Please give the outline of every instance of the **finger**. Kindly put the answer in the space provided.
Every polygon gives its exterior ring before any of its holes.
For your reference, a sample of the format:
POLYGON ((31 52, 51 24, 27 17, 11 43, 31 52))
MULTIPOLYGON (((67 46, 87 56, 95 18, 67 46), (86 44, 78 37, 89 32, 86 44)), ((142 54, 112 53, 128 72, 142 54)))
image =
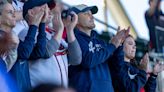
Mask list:
POLYGON ((72 22, 73 20, 74 22, 78 20, 78 17, 76 13, 72 11, 71 14, 73 14, 72 22))
POLYGON ((154 67, 159 66, 159 62, 155 62, 155 63, 154 67))
POLYGON ((37 13, 38 12, 39 12, 41 8, 38 6, 31 9, 33 10, 33 11, 37 13))
POLYGON ((45 4, 40 7, 45 9, 47 6, 47 4, 45 4))
POLYGON ((58 17, 59 21, 62 21, 61 15, 61 11, 58 12, 58 17))
POLYGON ((59 10, 58 12, 55 13, 54 17, 56 21, 53 22, 60 24, 62 23, 62 21, 61 14, 59 10))
POLYGON ((32 10, 28 10, 28 15, 31 16, 32 16, 32 10))
POLYGON ((118 26, 117 31, 120 31, 120 26, 118 26))
POLYGON ((61 15, 59 11, 56 11, 54 15, 54 19, 55 18, 59 20, 61 15))
POLYGON ((146 63, 147 54, 147 52, 141 60, 141 63, 146 63))
POLYGON ((45 11, 46 10, 46 6, 44 5, 42 6, 41 6, 39 10, 41 11, 45 11))
POLYGON ((127 31, 130 31, 130 26, 128 26, 127 31))
POLYGON ((71 22, 71 17, 70 14, 67 18, 67 22, 71 22))
POLYGON ((44 16, 44 12, 42 11, 40 12, 35 16, 38 16, 39 19, 43 17, 44 16))
POLYGON ((144 57, 144 62, 148 63, 149 61, 148 53, 146 53, 144 57))
POLYGON ((32 8, 31 13, 33 15, 35 15, 35 12, 32 8))
POLYGON ((129 26, 126 31, 126 36, 128 36, 130 32, 130 26, 129 26))
POLYGON ((45 17, 51 16, 50 11, 46 3, 45 15, 45 17))
POLYGON ((116 35, 120 36, 121 35, 123 30, 118 30, 116 35))
POLYGON ((160 62, 158 63, 161 68, 163 66, 162 62, 160 62))
POLYGON ((141 64, 143 61, 143 57, 140 61, 141 64))
POLYGON ((123 40, 126 38, 126 30, 124 28, 122 31, 121 29, 119 33, 118 34, 119 38, 123 40))
POLYGON ((159 65, 159 69, 161 73, 162 72, 164 68, 163 69, 163 65, 159 65))
POLYGON ((148 55, 147 51, 144 56, 145 59, 148 55))
POLYGON ((53 19, 54 23, 58 22, 59 19, 57 14, 56 13, 53 17, 53 19))

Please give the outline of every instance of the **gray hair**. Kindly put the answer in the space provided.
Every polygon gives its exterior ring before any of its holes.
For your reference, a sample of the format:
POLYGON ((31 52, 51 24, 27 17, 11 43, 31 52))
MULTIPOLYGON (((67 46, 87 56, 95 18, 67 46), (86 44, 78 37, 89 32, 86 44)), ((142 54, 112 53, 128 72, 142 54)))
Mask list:
POLYGON ((5 4, 9 3, 8 2, 7 0, 0 0, 0 16, 1 14, 5 4))

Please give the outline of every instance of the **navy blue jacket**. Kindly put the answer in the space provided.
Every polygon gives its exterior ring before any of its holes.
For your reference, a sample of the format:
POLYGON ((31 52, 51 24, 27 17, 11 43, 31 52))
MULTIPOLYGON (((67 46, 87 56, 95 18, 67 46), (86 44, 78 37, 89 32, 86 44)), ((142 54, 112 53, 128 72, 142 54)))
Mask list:
POLYGON ((156 84, 157 79, 156 81, 157 76, 156 76, 152 74, 151 74, 147 81, 145 87, 144 85, 145 92, 155 92, 156 91, 156 87, 157 83, 156 84))
POLYGON ((157 38, 155 34, 156 34, 155 26, 162 26, 163 24, 159 22, 159 16, 164 16, 164 12, 163 14, 162 11, 159 11, 157 6, 153 15, 152 13, 151 17, 148 12, 150 11, 148 9, 145 13, 145 18, 147 26, 149 30, 150 41, 153 48, 155 48, 155 50, 158 49, 156 45, 156 40, 157 38))
POLYGON ((6 65, 4 60, 0 57, 0 69, 1 73, 7 73, 7 70, 6 65))
POLYGON ((146 83, 146 72, 137 68, 138 67, 133 66, 132 64, 125 61, 124 62, 124 58, 123 47, 122 46, 120 47, 115 51, 113 56, 111 60, 111 62, 109 62, 109 67, 111 71, 112 80, 114 88, 115 88, 115 92, 140 92, 140 90, 146 83))
POLYGON ((44 57, 46 50, 45 52, 46 44, 46 38, 45 27, 45 23, 41 23, 39 26, 39 33, 37 37, 37 42, 35 45, 35 37, 38 27, 34 25, 30 25, 27 35, 25 38, 26 39, 22 42, 21 40, 18 47, 18 57, 16 63, 13 67, 10 72, 11 72, 12 75, 15 79, 17 83, 20 90, 20 92, 29 92, 31 90, 31 86, 29 72, 28 59, 38 59, 42 57, 44 57))
POLYGON ((77 92, 114 92, 112 84, 112 82, 109 69, 108 66, 108 62, 105 61, 112 55, 112 54, 116 48, 113 44, 109 44, 99 39, 97 39, 98 34, 94 31, 91 32, 91 36, 89 36, 86 34, 82 32, 77 29, 75 29, 75 35, 78 41, 82 51, 82 61, 80 65, 74 66, 70 66, 69 69, 69 79, 70 85, 76 88, 77 92))
POLYGON ((1 80, 0 87, 0 92, 20 92, 16 89, 18 89, 16 85, 14 80, 11 78, 10 74, 7 73, 7 70, 6 65, 4 60, 0 57, 0 82, 1 80))

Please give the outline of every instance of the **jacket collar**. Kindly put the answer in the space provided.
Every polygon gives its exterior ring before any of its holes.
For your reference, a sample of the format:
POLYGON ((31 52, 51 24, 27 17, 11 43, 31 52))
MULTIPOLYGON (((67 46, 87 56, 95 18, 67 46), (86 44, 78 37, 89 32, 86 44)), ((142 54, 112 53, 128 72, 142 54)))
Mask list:
POLYGON ((74 30, 76 34, 80 35, 87 38, 95 38, 99 35, 95 32, 97 31, 92 30, 91 32, 91 36, 87 35, 87 34, 81 31, 77 28, 74 29, 74 30))

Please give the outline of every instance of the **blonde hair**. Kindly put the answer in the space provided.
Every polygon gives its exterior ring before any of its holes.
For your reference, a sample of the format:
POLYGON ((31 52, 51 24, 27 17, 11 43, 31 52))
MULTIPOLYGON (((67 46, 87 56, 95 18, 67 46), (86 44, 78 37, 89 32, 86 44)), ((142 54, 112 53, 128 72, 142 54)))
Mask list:
POLYGON ((13 46, 14 42, 12 38, 12 34, 10 33, 8 33, 4 31, 0 30, 0 56, 3 56, 6 55, 12 48, 13 50, 12 46, 13 48, 12 44, 13 46))

